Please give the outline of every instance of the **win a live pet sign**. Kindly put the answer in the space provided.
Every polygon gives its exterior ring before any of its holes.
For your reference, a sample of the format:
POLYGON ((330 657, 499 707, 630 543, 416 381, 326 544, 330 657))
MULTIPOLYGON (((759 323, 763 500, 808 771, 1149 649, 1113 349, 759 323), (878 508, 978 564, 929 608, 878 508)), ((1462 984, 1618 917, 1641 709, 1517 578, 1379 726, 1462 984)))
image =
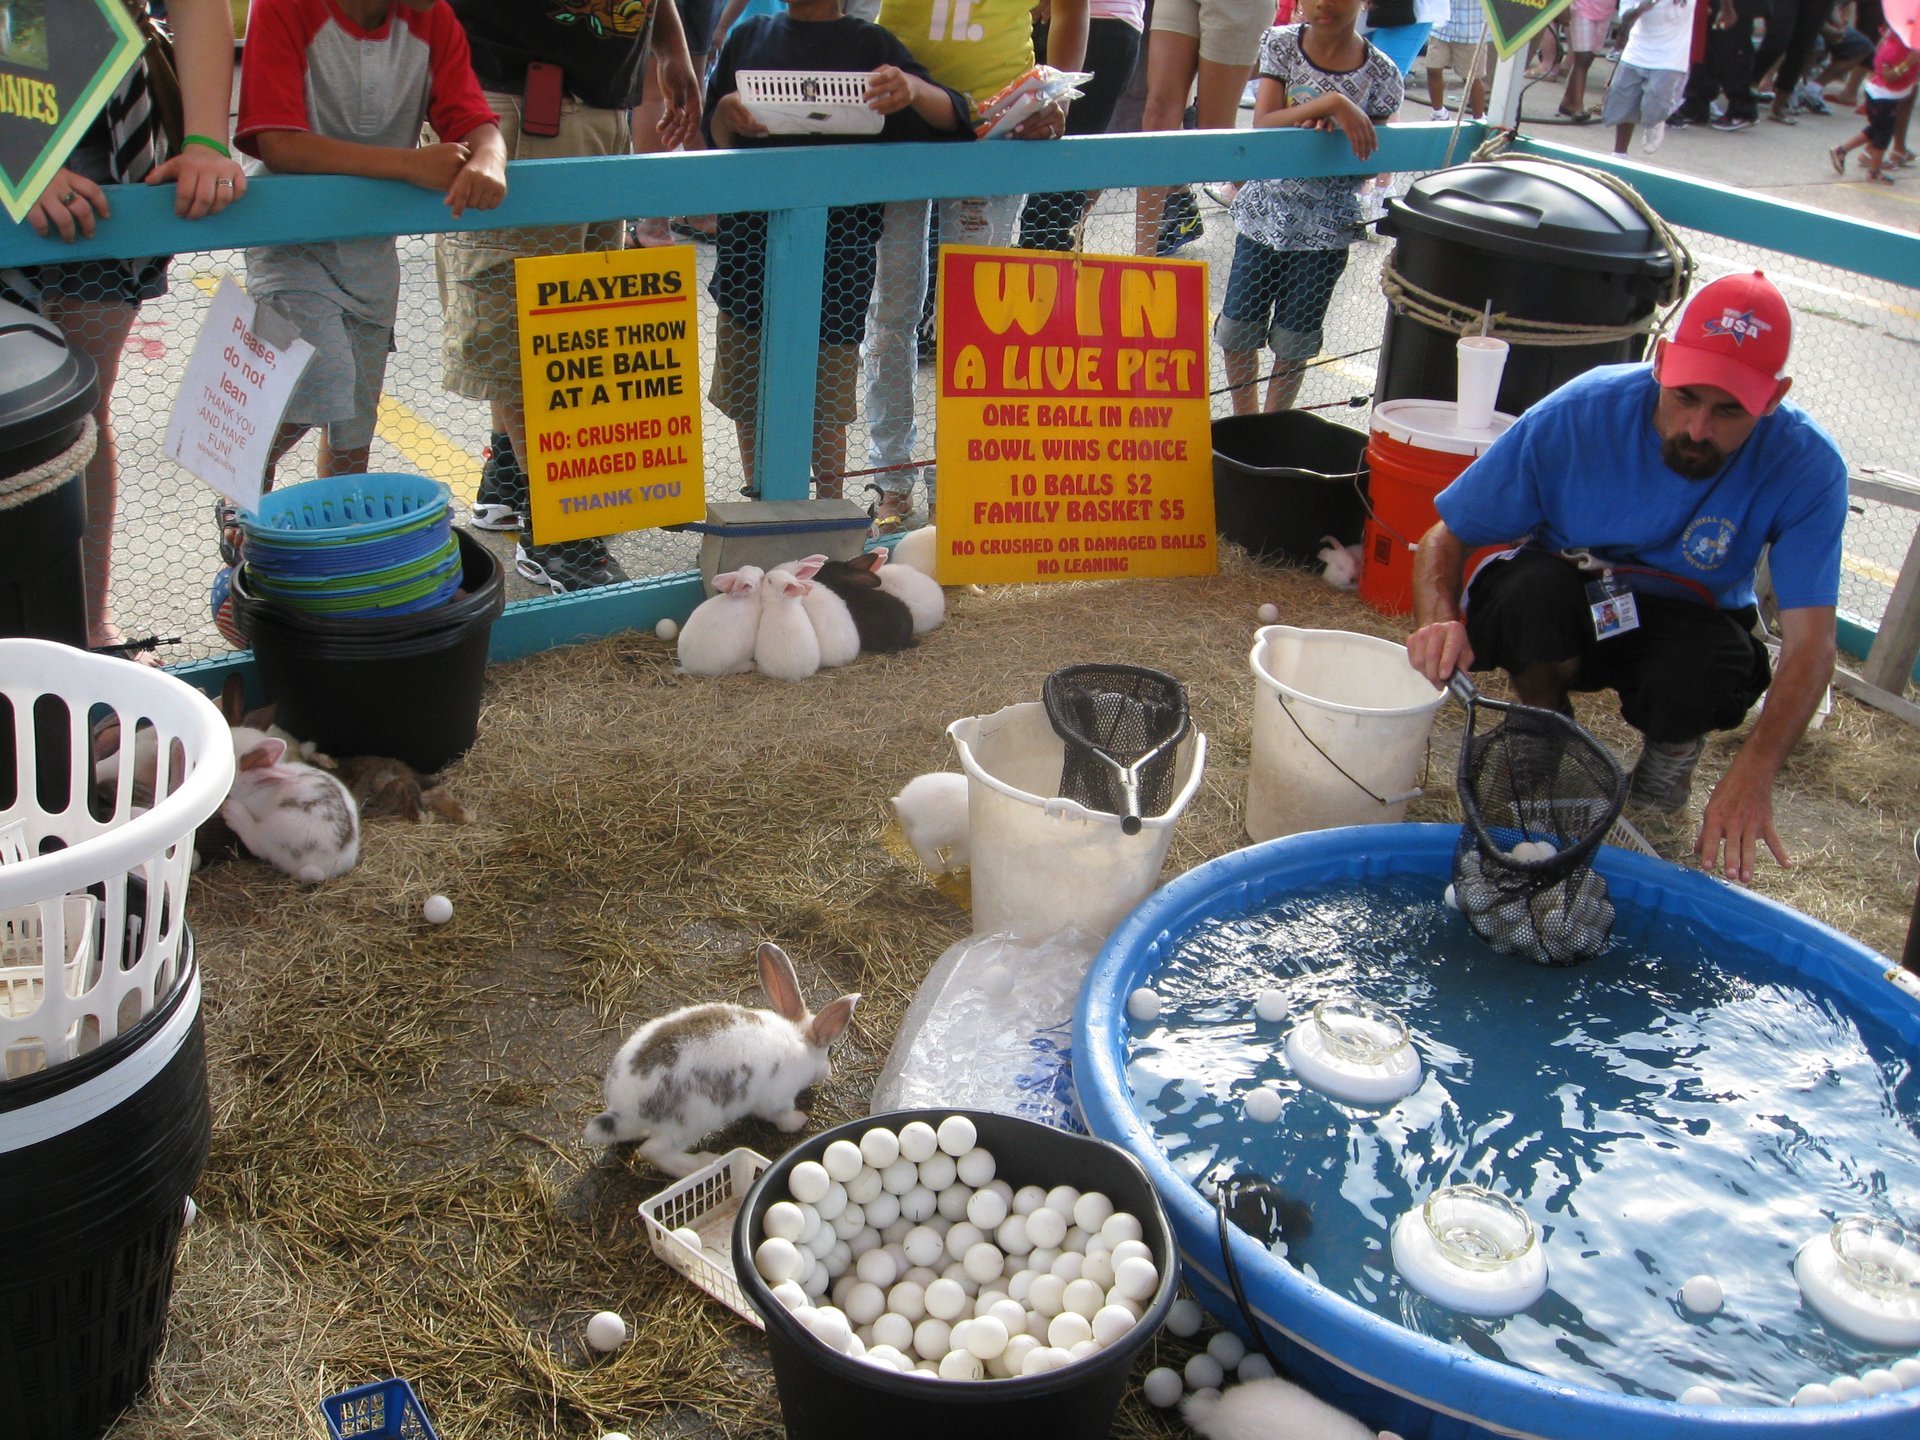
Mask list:
POLYGON ((694 260, 690 246, 522 258, 515 261, 523 394, 526 407, 531 526, 535 543, 548 544, 702 519, 705 513, 694 260))
POLYGON ((1218 568, 1212 484, 1206 267, 1200 262, 945 246, 940 250, 938 423, 937 578, 944 584, 1213 573, 1218 568))

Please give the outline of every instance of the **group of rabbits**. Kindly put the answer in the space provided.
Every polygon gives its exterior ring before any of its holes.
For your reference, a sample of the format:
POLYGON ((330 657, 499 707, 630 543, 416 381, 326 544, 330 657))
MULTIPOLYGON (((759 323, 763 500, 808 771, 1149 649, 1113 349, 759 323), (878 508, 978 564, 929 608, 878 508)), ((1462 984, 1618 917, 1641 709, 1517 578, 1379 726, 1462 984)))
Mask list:
POLYGON ((678 659, 682 672, 712 677, 756 670, 776 679, 798 682, 825 668, 847 665, 863 651, 887 653, 904 649, 945 620, 945 597, 941 586, 924 570, 890 559, 884 549, 874 549, 846 562, 815 554, 765 570, 749 565, 714 577, 715 594, 695 609, 679 632, 678 659))

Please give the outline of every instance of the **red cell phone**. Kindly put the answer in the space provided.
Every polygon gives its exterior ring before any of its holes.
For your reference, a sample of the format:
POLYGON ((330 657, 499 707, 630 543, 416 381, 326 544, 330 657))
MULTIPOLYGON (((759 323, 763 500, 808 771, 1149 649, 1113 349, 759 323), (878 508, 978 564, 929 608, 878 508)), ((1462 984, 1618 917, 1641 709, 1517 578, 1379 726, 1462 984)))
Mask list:
POLYGON ((543 137, 559 135, 564 92, 564 72, 562 67, 544 62, 532 62, 527 66, 522 99, 521 129, 526 133, 543 137))

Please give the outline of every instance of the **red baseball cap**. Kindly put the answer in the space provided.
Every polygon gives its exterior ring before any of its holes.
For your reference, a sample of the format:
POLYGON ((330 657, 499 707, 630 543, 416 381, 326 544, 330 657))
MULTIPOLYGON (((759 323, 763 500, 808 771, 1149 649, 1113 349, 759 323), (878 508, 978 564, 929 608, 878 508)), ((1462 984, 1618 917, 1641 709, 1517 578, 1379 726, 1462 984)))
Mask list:
POLYGON ((1672 334, 1657 346, 1655 372, 1658 383, 1666 389, 1703 384, 1730 392, 1751 415, 1763 414, 1778 392, 1790 348, 1792 324, 1788 305, 1779 291, 1760 271, 1725 277, 1704 286, 1690 300, 1672 334))

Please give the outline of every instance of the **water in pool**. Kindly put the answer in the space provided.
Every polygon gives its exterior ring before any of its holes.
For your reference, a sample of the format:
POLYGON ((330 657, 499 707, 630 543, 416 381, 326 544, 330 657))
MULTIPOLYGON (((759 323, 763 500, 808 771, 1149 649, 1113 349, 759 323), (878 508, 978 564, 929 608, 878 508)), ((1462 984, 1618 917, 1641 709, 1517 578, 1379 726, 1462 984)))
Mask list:
POLYGON ((1844 1214, 1901 1219, 1920 1205, 1920 1079, 1889 1033, 1764 959, 1735 953, 1686 922, 1624 910, 1606 954, 1576 969, 1544 969, 1489 951, 1422 877, 1339 883, 1251 915, 1213 918, 1194 927, 1149 982, 1163 1001, 1157 1020, 1129 1022, 1128 1076, 1136 1105, 1174 1166, 1211 1199, 1217 1183, 1248 1171, 1274 1178, 1312 1214, 1311 1231, 1290 1246, 1289 1260, 1331 1291, 1418 1332, 1556 1379, 1667 1399, 1706 1383, 1731 1404, 1783 1404, 1801 1384, 1890 1364, 1901 1355, 1845 1336, 1804 1307, 1791 1270, 1795 1250, 1844 1214), (1520 1315, 1483 1321, 1434 1304, 1401 1281, 1388 1254, 1390 1226, 1437 1186, 1474 1180, 1520 1201, 1540 1231, 1551 1270, 1547 1293, 1520 1315), (1415 1093, 1387 1107, 1346 1106, 1299 1082, 1281 1052, 1285 1033, 1321 999, 1348 990, 1389 1007, 1407 1023, 1427 1070, 1415 1093), (1727 1298, 1717 1315, 1693 1317, 1678 1302, 1682 1284, 1697 1273, 1717 1277, 1727 1298), (1262 1084, 1279 1091, 1285 1106, 1273 1124, 1248 1119, 1241 1098, 1262 1084), (1267 986, 1284 991, 1290 1015, 1276 1024, 1256 1019, 1252 1001, 1267 986))

